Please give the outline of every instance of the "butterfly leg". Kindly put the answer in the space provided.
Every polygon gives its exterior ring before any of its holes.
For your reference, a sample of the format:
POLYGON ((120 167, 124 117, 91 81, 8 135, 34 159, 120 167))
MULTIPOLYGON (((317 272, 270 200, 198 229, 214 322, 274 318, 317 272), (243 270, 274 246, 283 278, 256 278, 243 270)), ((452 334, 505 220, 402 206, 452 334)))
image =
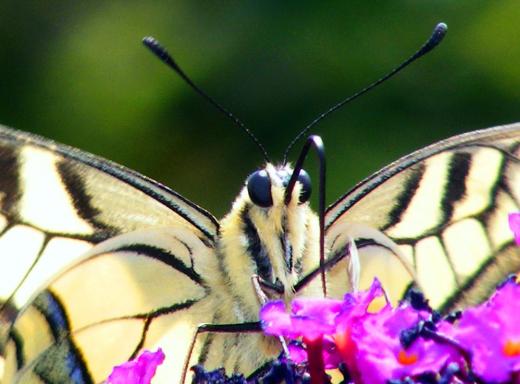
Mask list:
MULTIPOLYGON (((184 382, 189 368, 189 362, 199 334, 208 333, 252 333, 261 332, 262 330, 260 322, 243 322, 245 323, 227 324, 215 324, 207 323, 199 325, 193 337, 188 350, 184 364, 182 374, 182 382, 184 382)), ((264 305, 269 299, 263 288, 267 283, 262 280, 257 274, 250 277, 260 305, 264 305)), ((285 355, 289 356, 287 344, 283 337, 278 337, 285 355)), ((266 286, 278 292, 277 286, 271 287, 271 283, 266 286)))
POLYGON ((260 304, 263 305, 268 301, 268 298, 261 285, 262 283, 261 279, 258 275, 254 274, 251 278, 251 281, 253 285, 253 287, 257 296, 257 298, 260 304))
POLYGON ((348 249, 348 254, 350 255, 348 264, 347 268, 347 272, 349 276, 349 292, 357 292, 359 289, 360 282, 361 268, 358 250, 355 241, 352 239, 350 239, 348 249))
POLYGON ((267 281, 260 276, 255 274, 251 276, 252 285, 260 305, 264 305, 268 301, 277 299, 284 296, 285 289, 282 283, 278 280, 274 283, 267 281))
MULTIPOLYGON (((266 294, 264 290, 262 288, 262 284, 265 284, 262 278, 255 274, 251 278, 252 283, 258 299, 261 305, 263 306, 269 299, 266 294)), ((284 337, 280 336, 278 338, 282 346, 285 355, 289 357, 289 350, 287 346, 287 343, 284 337)))

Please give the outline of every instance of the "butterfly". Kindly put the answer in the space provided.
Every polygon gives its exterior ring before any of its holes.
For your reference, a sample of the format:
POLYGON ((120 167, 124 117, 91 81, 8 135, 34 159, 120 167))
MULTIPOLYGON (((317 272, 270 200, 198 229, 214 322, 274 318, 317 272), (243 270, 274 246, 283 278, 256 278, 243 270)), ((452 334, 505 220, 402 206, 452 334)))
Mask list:
POLYGON ((520 207, 520 172, 519 165, 520 123, 477 131, 442 141, 402 158, 363 181, 325 210, 322 223, 309 204, 310 182, 306 173, 284 162, 279 166, 267 163, 248 177, 230 212, 220 221, 203 209, 168 188, 120 165, 34 135, 0 126, 0 336, 3 382, 91 383, 104 381, 114 365, 124 362, 143 349, 163 348, 167 358, 153 382, 158 383, 180 381, 186 356, 208 368, 224 366, 227 370, 248 374, 281 351, 278 340, 255 333, 205 333, 194 339, 198 324, 255 324, 261 300, 257 287, 268 296, 278 296, 288 300, 295 296, 341 296, 352 282, 350 256, 355 246, 361 263, 359 288, 366 287, 377 275, 396 300, 413 282, 422 288, 433 306, 445 311, 482 300, 507 273, 520 270, 520 260, 507 224, 507 214, 520 207), (325 260, 320 260, 321 233, 325 260))
MULTIPOLYGON (((128 359, 141 349, 161 346, 173 360, 163 368, 164 380, 172 380, 173 372, 178 372, 197 323, 237 323, 257 320, 258 301, 250 279, 254 273, 274 284, 279 279, 285 287, 294 286, 303 275, 318 266, 317 216, 310 211, 305 177, 297 182, 290 205, 283 203, 284 184, 292 171, 288 166, 277 168, 269 164, 251 175, 247 185, 267 183, 271 188, 249 193, 246 185, 232 206, 231 212, 221 221, 169 189, 119 165, 36 136, 2 127, 0 131, 1 260, 2 336, 5 382, 96 382, 104 381, 112 366, 128 359)), ((376 275, 401 292, 414 278, 396 258, 380 231, 397 244, 415 273, 415 277, 434 306, 449 309, 482 300, 507 273, 520 270, 520 259, 507 226, 507 214, 520 208, 520 123, 468 133, 434 144, 397 161, 363 181, 327 209, 325 217, 325 237, 328 257, 344 252, 350 241, 374 240, 369 247, 359 247, 363 287, 376 275)), ((202 339, 194 361, 249 372, 278 351, 276 340, 264 341, 260 335, 209 335, 202 339)), ((346 261, 341 261, 328 271, 329 294, 336 297, 347 289, 346 261)), ((311 295, 321 290, 317 280, 297 294, 311 295)))

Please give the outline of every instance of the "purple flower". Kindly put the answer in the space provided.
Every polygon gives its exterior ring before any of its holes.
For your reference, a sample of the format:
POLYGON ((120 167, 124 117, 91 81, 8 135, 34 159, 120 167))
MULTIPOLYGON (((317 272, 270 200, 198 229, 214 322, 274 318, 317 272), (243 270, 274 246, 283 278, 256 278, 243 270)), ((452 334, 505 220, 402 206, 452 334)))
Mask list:
POLYGON ((343 362, 353 382, 357 384, 384 384, 390 382, 420 382, 426 378, 445 383, 520 383, 520 289, 519 283, 511 276, 488 301, 476 307, 467 309, 460 315, 441 320, 438 314, 433 313, 427 304, 422 305, 412 296, 394 310, 386 299, 386 305, 378 311, 370 313, 369 308, 377 298, 386 297, 381 285, 376 279, 369 290, 345 295, 344 300, 318 299, 298 299, 293 302, 289 314, 282 302, 267 303, 259 314, 267 334, 289 338, 294 342, 289 347, 290 357, 297 363, 307 363, 306 368, 311 377, 311 384, 325 384, 324 368, 338 368, 343 362))
POLYGON ((510 213, 508 216, 508 220, 510 229, 511 229, 514 234, 514 236, 516 244, 520 246, 520 213, 510 213))
POLYGON ((340 362, 344 361, 348 355, 353 352, 348 336, 350 327, 353 322, 368 315, 368 306, 377 298, 385 296, 379 280, 375 279, 369 290, 345 295, 343 300, 323 299, 295 299, 291 306, 291 313, 287 313, 284 303, 280 301, 269 302, 261 309, 260 316, 264 332, 270 335, 287 337, 293 340, 302 338, 305 345, 298 344, 289 346, 292 361, 300 363, 307 361, 307 355, 310 351, 311 343, 314 350, 315 344, 321 349, 326 368, 337 368, 340 362))
POLYGON ((379 281, 375 279, 368 291, 346 294, 343 300, 306 298, 293 300, 291 307, 291 313, 287 313, 283 301, 272 301, 265 304, 260 311, 260 317, 265 334, 288 337, 294 339, 301 337, 312 339, 327 335, 333 336, 338 326, 342 326, 356 317, 361 317, 366 315, 370 304, 373 300, 384 295, 384 292, 379 281))
POLYGON ((157 366, 161 364, 164 360, 165 356, 162 350, 158 348, 157 352, 145 351, 135 359, 114 367, 110 375, 107 380, 107 384, 149 384, 156 371, 157 366))
POLYGON ((463 361, 453 346, 417 337, 408 348, 404 347, 401 341, 401 335, 404 330, 415 327, 421 321, 427 321, 430 317, 431 313, 427 311, 418 311, 406 303, 395 309, 387 308, 375 314, 371 314, 362 321, 355 324, 351 332, 351 338, 357 349, 353 365, 355 369, 354 374, 357 383, 370 384, 383 384, 390 380, 401 380, 407 377, 416 377, 420 375, 430 373, 437 374, 447 367, 450 363, 463 361))
POLYGON ((488 301, 476 307, 465 310, 460 319, 450 331, 451 335, 471 356, 471 366, 474 373, 486 382, 501 383, 510 381, 520 370, 520 323, 519 319, 520 309, 520 287, 513 279, 509 279, 502 287, 498 289, 488 301))
POLYGON ((286 312, 284 303, 280 301, 269 302, 261 309, 260 316, 265 334, 288 337, 294 340, 299 338, 303 339, 304 345, 298 344, 290 344, 290 358, 296 362, 308 361, 308 368, 311 378, 311 384, 321 384, 325 382, 325 368, 340 362, 333 350, 329 354, 331 343, 324 340, 324 336, 333 334, 335 330, 335 319, 342 310, 342 301, 329 299, 295 299, 292 303, 291 314, 286 312))
POLYGON ((290 345, 289 350, 292 359, 297 362, 308 361, 311 376, 318 376, 317 372, 312 373, 311 368, 321 366, 313 362, 319 352, 327 368, 337 368, 341 363, 345 363, 354 381, 359 384, 382 384, 393 379, 399 380, 409 377, 413 378, 426 373, 440 374, 451 363, 463 363, 462 358, 453 345, 424 339, 418 335, 410 344, 408 348, 404 347, 401 341, 402 332, 416 326, 421 321, 430 320, 432 313, 428 310, 416 310, 407 302, 393 310, 387 299, 386 305, 378 311, 373 313, 369 312, 369 306, 379 297, 386 297, 379 281, 375 280, 369 290, 345 295, 343 301, 326 299, 298 299, 293 302, 290 314, 286 312, 283 302, 268 303, 262 310, 260 316, 266 333, 296 339, 301 338, 304 344, 290 345))
POLYGON ((321 336, 334 333, 335 329, 335 319, 341 313, 343 302, 339 300, 325 299, 296 299, 292 302, 291 313, 287 313, 284 302, 282 301, 274 301, 266 303, 261 310, 260 317, 265 334, 287 337, 293 339, 304 337, 310 339, 315 339, 321 336))

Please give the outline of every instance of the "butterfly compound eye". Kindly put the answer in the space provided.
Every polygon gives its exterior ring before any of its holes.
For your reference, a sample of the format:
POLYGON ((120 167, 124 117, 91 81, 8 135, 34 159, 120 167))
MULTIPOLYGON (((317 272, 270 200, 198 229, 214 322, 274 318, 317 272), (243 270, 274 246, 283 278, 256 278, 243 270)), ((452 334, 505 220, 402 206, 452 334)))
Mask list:
POLYGON ((298 181, 302 186, 301 193, 300 191, 299 201, 300 203, 304 203, 308 201, 311 195, 312 189, 310 176, 309 175, 305 170, 301 169, 299 174, 298 177, 298 181))
POLYGON ((259 206, 264 208, 272 206, 273 202, 271 192, 271 182, 269 176, 265 170, 260 170, 251 174, 248 178, 246 182, 249 196, 253 203, 259 206))

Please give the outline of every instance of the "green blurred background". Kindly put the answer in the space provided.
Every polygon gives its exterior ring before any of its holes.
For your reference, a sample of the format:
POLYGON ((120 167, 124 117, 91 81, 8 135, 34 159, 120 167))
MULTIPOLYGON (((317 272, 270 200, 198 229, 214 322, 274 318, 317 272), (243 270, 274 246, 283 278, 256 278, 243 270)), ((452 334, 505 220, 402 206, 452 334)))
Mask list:
MULTIPOLYGON (((227 211, 246 177, 263 159, 248 137, 192 91, 178 77, 140 45, 142 36, 155 35, 200 86, 240 117, 263 142, 272 157, 279 160, 287 144, 303 126, 335 102, 369 83, 396 65, 427 39, 436 23, 443 20, 450 27, 447 37, 438 49, 389 82, 325 120, 316 130, 325 140, 329 170, 327 199, 329 204, 364 177, 402 155, 443 138, 471 130, 520 120, 520 4, 518 0, 500 1, 459 0, 417 1, 233 1, 219 2, 197 1, 89 1, 1 1, 0 6, 0 123, 40 134, 119 162, 164 183, 220 217, 227 211)), ((315 169, 314 156, 306 168, 315 169)))

